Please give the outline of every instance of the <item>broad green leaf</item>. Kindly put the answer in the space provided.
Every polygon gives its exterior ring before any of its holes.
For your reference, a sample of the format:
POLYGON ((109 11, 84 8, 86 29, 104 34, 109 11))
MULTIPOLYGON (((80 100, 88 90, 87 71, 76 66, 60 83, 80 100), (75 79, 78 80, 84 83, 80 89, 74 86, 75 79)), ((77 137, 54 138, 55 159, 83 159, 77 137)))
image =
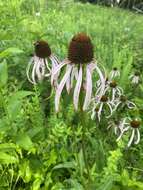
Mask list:
POLYGON ((32 190, 39 190, 40 188, 41 182, 42 184, 42 179, 39 178, 35 180, 32 185, 32 190))
POLYGON ((9 117, 13 120, 16 118, 20 111, 22 106, 22 102, 21 100, 27 96, 31 95, 32 93, 33 95, 33 92, 27 91, 17 91, 19 92, 15 92, 11 97, 9 97, 7 109, 9 116, 9 117))
POLYGON ((0 144, 0 151, 6 151, 15 150, 16 149, 16 145, 13 143, 4 143, 0 144))
POLYGON ((8 113, 9 116, 11 120, 15 120, 15 118, 16 118, 20 111, 22 106, 22 102, 21 102, 17 100, 18 101, 15 101, 8 105, 7 109, 8 113))
POLYGON ((84 159, 83 150, 81 149, 78 155, 78 159, 79 167, 81 175, 83 175, 83 173, 85 168, 85 164, 84 159))
POLYGON ((96 189, 98 190, 111 190, 113 185, 113 176, 109 177, 111 176, 107 177, 103 184, 101 184, 99 188, 96 189))
POLYGON ((67 184, 69 184, 73 187, 69 190, 84 190, 84 187, 77 181, 79 180, 73 179, 69 179, 65 181, 69 183, 67 184))
POLYGON ((22 91, 18 91, 13 94, 9 99, 9 103, 10 103, 16 100, 20 100, 30 95, 34 94, 34 92, 21 90, 22 91))
POLYGON ((7 124, 7 120, 4 116, 1 120, 0 118, 0 131, 2 135, 2 132, 7 132, 5 131, 9 130, 9 126, 7 124))
POLYGON ((57 169, 66 168, 70 168, 75 169, 75 165, 74 162, 64 162, 66 163, 62 163, 57 165, 53 168, 53 170, 57 169))
POLYGON ((16 156, 12 155, 9 154, 4 152, 0 151, 0 164, 11 164, 18 163, 18 158, 16 156))
POLYGON ((32 172, 30 168, 29 163, 26 159, 26 162, 25 160, 20 164, 19 169, 20 167, 19 172, 19 176, 22 177, 23 181, 26 183, 27 183, 31 180, 32 174, 32 172))
POLYGON ((11 55, 23 53, 23 50, 17 49, 19 48, 11 47, 5 50, 0 53, 0 58, 3 58, 11 55))
POLYGON ((21 133, 17 135, 16 138, 16 144, 20 146, 22 148, 28 151, 31 151, 34 147, 32 142, 29 136, 25 133, 21 133))
POLYGON ((5 60, 1 63, 0 64, 0 87, 4 87, 7 83, 8 77, 7 64, 6 60, 5 60))

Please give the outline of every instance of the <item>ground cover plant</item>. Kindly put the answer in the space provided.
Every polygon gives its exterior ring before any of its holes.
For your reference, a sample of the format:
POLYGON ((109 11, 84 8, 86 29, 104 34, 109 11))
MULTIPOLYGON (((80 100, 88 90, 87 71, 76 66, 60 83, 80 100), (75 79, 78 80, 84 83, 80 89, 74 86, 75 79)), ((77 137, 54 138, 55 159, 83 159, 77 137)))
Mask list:
MULTIPOLYGON (((142 149, 143 143, 142 137, 143 129, 143 85, 142 81, 143 63, 143 16, 116 8, 114 9, 87 4, 75 3, 72 1, 59 1, 8 0, 4 1, 0 1, 1 18, 0 22, 1 28, 0 59, 0 190, 51 190, 130 190, 143 190, 143 153, 142 149), (104 67, 106 71, 106 76, 115 78, 117 85, 122 88, 124 92, 116 104, 116 111, 107 119, 106 110, 109 115, 110 111, 105 105, 105 111, 97 115, 92 105, 84 112, 78 108, 75 112, 75 101, 73 105, 73 95, 67 93, 65 87, 62 93, 59 104, 59 109, 55 110, 55 97, 57 92, 51 84, 50 76, 40 78, 36 77, 36 84, 32 84, 28 81, 26 70, 34 53, 34 44, 39 41, 43 40, 49 44, 53 56, 55 56, 61 61, 67 57, 69 44, 72 38, 80 33, 89 36, 94 47, 94 57, 104 75, 104 67), (120 133, 118 126, 123 123, 127 123, 126 127, 130 127, 126 133, 120 133), (131 140, 131 136, 136 137, 137 128, 131 128, 130 124, 138 128, 139 125, 140 141, 136 146, 137 138, 131 140), (128 118, 125 122, 123 118, 128 118)), ((93 80, 93 85, 97 85, 98 73, 94 73, 95 77, 93 80)), ((52 59, 47 59, 50 68, 55 57, 50 58, 52 59)), ((65 70, 61 70, 60 82, 65 73, 65 70)), ((28 76, 33 78, 31 69, 28 76)))

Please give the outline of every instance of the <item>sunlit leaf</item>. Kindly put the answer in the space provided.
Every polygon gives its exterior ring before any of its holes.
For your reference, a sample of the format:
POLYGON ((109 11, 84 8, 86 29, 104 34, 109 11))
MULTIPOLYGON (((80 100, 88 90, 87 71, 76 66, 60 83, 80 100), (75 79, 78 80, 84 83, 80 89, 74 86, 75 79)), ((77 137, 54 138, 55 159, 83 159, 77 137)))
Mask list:
POLYGON ((11 47, 5 50, 0 53, 0 58, 2 58, 12 55, 19 54, 23 53, 23 50, 17 49, 19 48, 11 47))
POLYGON ((1 64, 0 62, 0 87, 2 87, 6 85, 7 84, 8 76, 7 63, 5 59, 1 64))

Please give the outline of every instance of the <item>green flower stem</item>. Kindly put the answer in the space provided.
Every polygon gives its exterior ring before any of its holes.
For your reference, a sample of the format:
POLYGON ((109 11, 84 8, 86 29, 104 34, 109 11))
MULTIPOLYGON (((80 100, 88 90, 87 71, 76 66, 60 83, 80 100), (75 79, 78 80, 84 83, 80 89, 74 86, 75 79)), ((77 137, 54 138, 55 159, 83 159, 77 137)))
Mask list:
POLYGON ((85 111, 84 112, 82 107, 83 105, 83 96, 84 98, 83 93, 81 90, 80 105, 80 113, 79 113, 81 125, 82 125, 82 140, 81 138, 82 145, 82 149, 84 161, 88 176, 88 179, 90 179, 90 173, 88 165, 88 161, 86 153, 86 145, 85 143, 87 138, 86 137, 87 122, 88 118, 87 120, 87 115, 85 111))

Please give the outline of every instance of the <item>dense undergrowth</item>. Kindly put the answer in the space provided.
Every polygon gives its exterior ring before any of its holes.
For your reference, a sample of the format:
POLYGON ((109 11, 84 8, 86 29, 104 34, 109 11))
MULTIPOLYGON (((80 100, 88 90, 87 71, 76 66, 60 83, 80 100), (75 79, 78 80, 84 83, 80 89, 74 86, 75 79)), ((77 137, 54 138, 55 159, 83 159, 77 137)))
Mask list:
MULTIPOLYGON (((109 71, 115 66, 121 70, 121 77, 119 82, 128 97, 137 104, 138 108, 132 111, 128 110, 128 114, 143 119, 143 83, 134 86, 129 79, 129 75, 137 71, 143 72, 143 17, 123 10, 106 8, 86 4, 86 5, 78 3, 74 4, 70 1, 65 1, 58 3, 40 1, 24 0, 0 0, 0 6, 1 18, 0 22, 1 28, 0 57, 1 61, 0 66, 0 190, 67 190, 128 190, 143 190, 143 142, 142 137, 139 145, 126 148, 127 136, 117 144, 113 132, 107 130, 108 123, 106 118, 102 118, 102 123, 100 127, 96 126, 96 121, 90 121, 90 115, 86 122, 86 135, 84 146, 87 158, 87 163, 85 163, 83 152, 83 146, 81 141, 82 135, 82 125, 79 114, 75 113, 72 103, 66 93, 63 96, 65 101, 62 101, 62 108, 60 113, 56 116, 54 108, 54 93, 51 88, 50 82, 47 78, 40 84, 34 86, 29 83, 26 77, 26 68, 31 56, 33 53, 33 42, 39 39, 43 39, 48 41, 54 53, 62 59, 66 57, 68 42, 75 33, 81 32, 85 32, 91 36, 94 44, 94 52, 97 60, 101 64, 109 71), (36 16, 37 11, 40 15, 36 16)), ((119 112, 117 116, 119 119, 124 113, 119 112)), ((142 136, 143 129, 139 128, 142 136)))

